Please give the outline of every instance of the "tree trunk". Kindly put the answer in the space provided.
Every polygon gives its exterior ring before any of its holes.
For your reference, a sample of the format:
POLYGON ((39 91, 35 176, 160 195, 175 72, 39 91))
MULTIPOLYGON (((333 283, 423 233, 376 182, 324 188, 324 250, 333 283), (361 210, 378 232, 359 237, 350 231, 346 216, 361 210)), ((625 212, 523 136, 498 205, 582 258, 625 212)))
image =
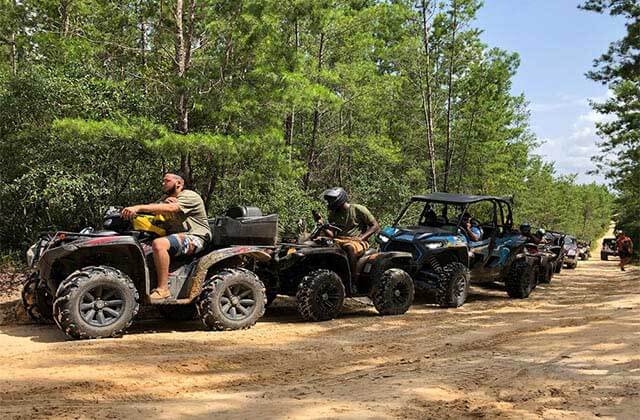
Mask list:
MULTIPOLYGON (((177 118, 176 131, 181 134, 188 134, 189 130, 189 93, 180 81, 186 77, 186 72, 190 65, 191 58, 192 40, 193 30, 195 18, 195 12, 196 0, 189 0, 189 10, 186 34, 184 27, 184 4, 183 0, 176 0, 176 8, 174 13, 175 23, 175 69, 180 85, 177 90, 177 118)), ((185 182, 190 186, 193 182, 191 159, 190 153, 183 153, 181 156, 181 169, 182 174, 185 178, 185 182)))
MULTIPOLYGON (((311 138, 311 142, 308 153, 307 160, 307 171, 303 180, 303 186, 306 191, 309 185, 311 172, 314 160, 315 160, 315 150, 317 141, 320 118, 320 114, 319 110, 320 104, 318 100, 314 109, 313 116, 313 122, 311 138)), ((324 43, 324 33, 320 33, 320 42, 318 56, 318 62, 317 69, 319 74, 322 66, 324 43)))
POLYGON ((433 123, 432 98, 430 72, 429 32, 427 12, 430 2, 429 0, 422 0, 422 4, 421 11, 423 23, 423 40, 426 63, 425 70, 425 75, 426 93, 423 89, 421 93, 423 111, 426 129, 426 139, 428 156, 430 167, 430 181, 432 193, 437 191, 436 163, 436 159, 433 135, 433 123))
POLYGON ((445 159, 444 177, 443 184, 443 191, 447 192, 448 188, 449 174, 450 174, 454 150, 455 144, 452 140, 451 131, 452 133, 452 108, 453 86, 453 71, 455 56, 455 46, 457 27, 457 7, 456 0, 453 0, 452 5, 452 25, 451 36, 450 55, 448 69, 447 113, 445 159))
POLYGON ((70 0, 61 0, 59 6, 58 10, 61 18, 61 29, 63 37, 67 37, 69 32, 69 24, 70 19, 69 12, 70 12, 69 8, 72 1, 70 0))

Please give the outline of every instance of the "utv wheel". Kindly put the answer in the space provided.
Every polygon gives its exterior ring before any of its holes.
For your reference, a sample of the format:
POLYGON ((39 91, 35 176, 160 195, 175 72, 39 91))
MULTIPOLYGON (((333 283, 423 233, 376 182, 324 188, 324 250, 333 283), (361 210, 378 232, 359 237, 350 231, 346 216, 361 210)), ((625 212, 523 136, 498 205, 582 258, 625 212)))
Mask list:
POLYGON ((265 286, 253 272, 245 269, 236 268, 234 269, 225 269, 215 274, 206 280, 197 304, 197 311, 204 325, 211 330, 236 330, 249 328, 255 324, 259 318, 263 316, 267 302, 265 286))
POLYGON ((608 261, 608 255, 606 254, 601 254, 601 260, 606 261, 608 261))
POLYGON ((37 323, 46 324, 53 322, 53 297, 49 292, 47 286, 41 282, 38 273, 34 272, 27 277, 23 285, 21 296, 25 310, 31 320, 37 323))
POLYGON ((377 311, 382 315, 397 315, 404 314, 409 308, 413 301, 415 293, 414 284, 412 278, 403 270, 395 268, 391 268, 383 272, 373 289, 371 293, 371 299, 377 311))
POLYGON ((172 321, 190 321, 196 319, 197 315, 197 310, 195 304, 191 304, 187 305, 159 305, 158 310, 164 319, 172 321))
POLYGON ((70 338, 78 339, 112 337, 120 335, 132 322, 139 309, 139 294, 134 284, 128 276, 117 269, 105 266, 90 266, 74 272, 59 285, 53 307, 54 319, 61 330, 70 338))
POLYGON ((444 266, 440 275, 440 280, 436 289, 436 303, 441 307, 451 308, 462 306, 465 302, 468 295, 470 280, 470 276, 469 269, 463 264, 459 262, 453 262, 444 266))
POLYGON ((513 263, 505 280, 505 285, 508 295, 512 298, 519 298, 517 299, 527 298, 535 286, 536 278, 536 272, 535 268, 530 266, 525 260, 519 260, 513 263))
POLYGON ((334 271, 323 269, 319 269, 311 272, 304 277, 299 285, 296 297, 298 311, 304 320, 311 321, 325 321, 335 318, 341 311, 345 296, 345 290, 341 279, 334 271))

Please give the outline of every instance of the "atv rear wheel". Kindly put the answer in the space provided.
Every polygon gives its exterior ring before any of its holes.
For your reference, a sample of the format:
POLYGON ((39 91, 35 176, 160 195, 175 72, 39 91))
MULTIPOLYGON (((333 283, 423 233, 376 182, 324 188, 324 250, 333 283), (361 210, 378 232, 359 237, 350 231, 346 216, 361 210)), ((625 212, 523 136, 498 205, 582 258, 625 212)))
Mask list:
POLYGON ((90 266, 74 272, 61 282, 58 288, 53 306, 54 319, 61 330, 69 337, 75 339, 111 337, 121 335, 124 330, 129 327, 139 308, 139 294, 134 284, 128 276, 115 268, 104 266, 90 266))
POLYGON ((545 267, 541 267, 541 268, 543 272, 541 276, 539 276, 539 283, 545 284, 549 284, 551 281, 554 273, 554 269, 552 265, 550 264, 545 267))
POLYGON ((29 275, 24 282, 21 294, 23 305, 30 319, 36 323, 47 324, 53 322, 53 297, 50 293, 46 285, 41 283, 38 273, 34 272, 29 275))
POLYGON ((325 321, 335 318, 340 312, 342 308, 345 296, 345 290, 341 278, 333 271, 325 269, 318 269, 311 272, 303 278, 298 288, 296 295, 297 305, 298 311, 304 320, 311 321, 325 321))
POLYGON ((382 315, 398 315, 403 314, 408 310, 412 303, 415 295, 414 283, 411 277, 403 270, 395 268, 391 268, 383 272, 373 288, 370 297, 377 311, 382 315))
POLYGON ((523 260, 518 260, 513 263, 505 280, 506 291, 511 298, 516 298, 520 299, 528 297, 535 286, 536 278, 536 272, 535 268, 531 267, 527 261, 523 260))
POLYGON ((204 325, 211 330, 236 330, 249 328, 255 324, 260 317, 264 314, 267 301, 265 286, 253 272, 240 268, 224 269, 207 279, 197 303, 197 311, 204 325))
POLYGON ((167 320, 174 321, 188 321, 196 319, 197 315, 197 309, 194 303, 187 305, 159 305, 158 308, 159 313, 167 320))
POLYGON ((564 262, 561 260, 560 260, 555 263, 554 272, 557 274, 559 274, 562 270, 564 262))
POLYGON ((436 303, 441 307, 447 308, 454 307, 461 307, 465 302, 469 292, 470 276, 469 269, 463 264, 459 262, 453 262, 443 266, 439 281, 436 290, 436 303))

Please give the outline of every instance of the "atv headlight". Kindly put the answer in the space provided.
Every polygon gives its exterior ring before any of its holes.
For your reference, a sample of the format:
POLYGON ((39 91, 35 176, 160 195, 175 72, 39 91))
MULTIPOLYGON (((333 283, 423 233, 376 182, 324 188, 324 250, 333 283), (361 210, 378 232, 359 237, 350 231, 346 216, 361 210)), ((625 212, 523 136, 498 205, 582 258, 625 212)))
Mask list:
POLYGON ((379 243, 383 244, 387 243, 390 239, 389 237, 381 233, 378 235, 378 239, 379 243))
POLYGON ((440 241, 436 241, 438 242, 428 242, 423 245, 428 249, 435 249, 440 248, 445 246, 445 243, 440 241))

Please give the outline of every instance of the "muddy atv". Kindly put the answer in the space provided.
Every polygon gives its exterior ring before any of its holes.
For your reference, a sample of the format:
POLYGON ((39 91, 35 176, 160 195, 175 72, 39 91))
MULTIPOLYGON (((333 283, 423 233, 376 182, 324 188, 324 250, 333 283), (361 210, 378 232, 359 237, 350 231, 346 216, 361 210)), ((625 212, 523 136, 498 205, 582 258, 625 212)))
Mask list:
POLYGON ((512 229, 512 213, 510 200, 506 198, 442 193, 434 193, 422 196, 413 196, 392 225, 383 229, 378 237, 383 252, 410 252, 415 260, 414 271, 410 273, 419 289, 435 290, 437 304, 442 307, 459 307, 465 303, 471 283, 503 282, 510 298, 527 298, 537 284, 537 258, 528 252, 526 239, 516 230, 512 229), (481 230, 480 241, 471 241, 461 226, 465 212, 475 216, 470 219, 471 224, 481 230))
POLYGON ((412 263, 412 255, 404 252, 378 252, 372 248, 356 261, 351 261, 346 252, 331 239, 321 235, 326 229, 339 234, 340 228, 324 223, 318 223, 306 239, 298 243, 282 243, 274 251, 272 260, 261 265, 260 274, 265 282, 270 301, 278 295, 295 296, 299 314, 305 321, 323 321, 333 319, 340 314, 345 298, 369 297, 380 315, 397 315, 405 313, 413 302, 414 294, 414 284, 406 270, 412 263))
POLYGON ((169 283, 172 299, 150 302, 148 297, 156 282, 151 243, 157 236, 154 216, 140 215, 130 222, 121 218, 118 209, 110 208, 105 215, 104 230, 98 231, 88 228, 80 232, 56 232, 44 234, 28 251, 28 262, 35 270, 25 283, 22 296, 26 311, 32 319, 38 322, 54 321, 69 338, 76 339, 119 336, 130 326, 141 305, 155 305, 165 318, 177 320, 190 320, 198 316, 209 330, 232 330, 249 328, 264 314, 266 299, 265 287, 251 268, 259 261, 266 262, 271 258, 263 249, 249 246, 234 246, 217 249, 210 245, 196 255, 171 258, 169 283))

